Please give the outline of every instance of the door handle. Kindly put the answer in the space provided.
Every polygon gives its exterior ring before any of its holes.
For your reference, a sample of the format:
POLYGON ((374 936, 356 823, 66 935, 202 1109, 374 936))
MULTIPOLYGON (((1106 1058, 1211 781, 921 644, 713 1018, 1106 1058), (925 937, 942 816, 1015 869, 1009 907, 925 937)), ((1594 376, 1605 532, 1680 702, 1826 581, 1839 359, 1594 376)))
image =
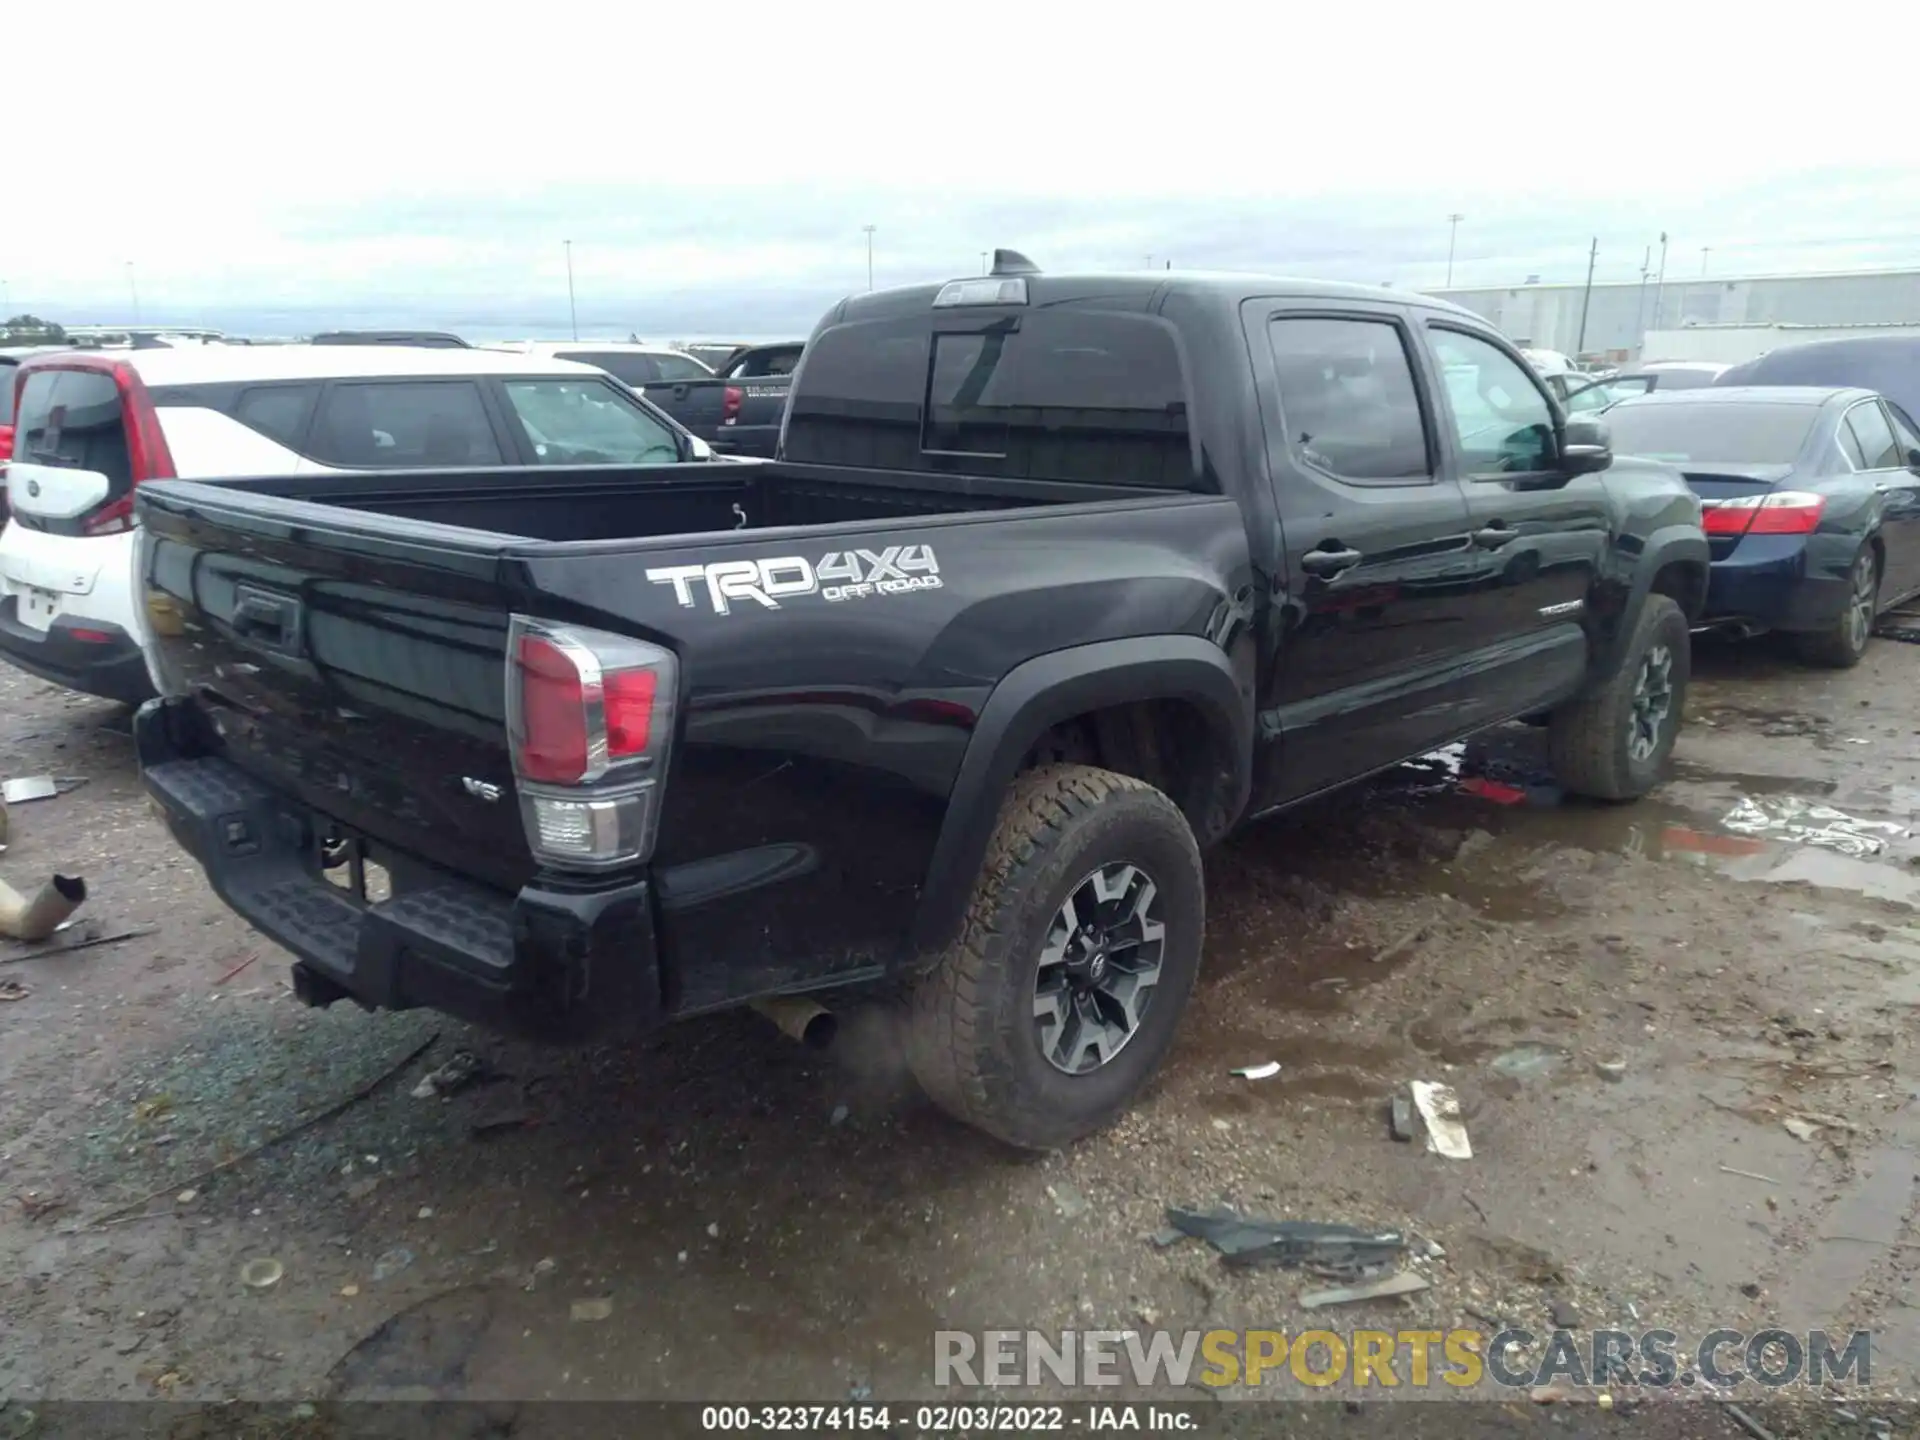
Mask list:
POLYGON ((1352 549, 1317 549, 1306 552, 1301 559, 1302 568, 1311 574, 1322 577, 1332 577, 1358 564, 1363 557, 1360 551, 1352 549))
POLYGON ((1485 549, 1497 549, 1519 538, 1521 532, 1497 523, 1472 532, 1472 540, 1477 547, 1485 549))
POLYGON ((298 602, 242 588, 239 592, 232 623, 235 632, 241 637, 256 640, 271 648, 286 649, 296 640, 298 631, 298 602))

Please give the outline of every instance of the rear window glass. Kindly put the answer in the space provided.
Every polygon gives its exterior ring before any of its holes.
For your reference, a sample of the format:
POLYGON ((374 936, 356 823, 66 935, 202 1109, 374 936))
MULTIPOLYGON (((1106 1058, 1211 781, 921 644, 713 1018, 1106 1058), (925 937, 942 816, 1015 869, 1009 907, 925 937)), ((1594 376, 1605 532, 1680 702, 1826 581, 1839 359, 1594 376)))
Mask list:
POLYGON ((1195 484, 1189 438, 1185 375, 1173 336, 1166 327, 1145 317, 1061 309, 1026 312, 971 326, 942 316, 937 335, 931 321, 854 323, 830 329, 811 343, 789 417, 784 454, 795 461, 915 470, 959 470, 1027 479, 1190 488, 1195 484))
POLYGON ((30 370, 19 402, 13 458, 38 464, 85 470, 105 474, 115 495, 124 494, 131 485, 131 470, 118 387, 111 376, 92 370, 30 370))
POLYGON ((1818 407, 1807 405, 1712 403, 1664 403, 1650 400, 1625 402, 1606 412, 1612 447, 1616 453, 1677 463, 1788 464, 1796 460, 1819 414, 1818 407))
POLYGON ((431 468, 498 465, 503 459, 477 386, 469 382, 432 381, 428 382, 358 382, 333 386, 324 399, 307 450, 314 458, 326 464, 373 468, 431 468))
POLYGON ((318 390, 317 385, 286 385, 249 388, 240 394, 234 408, 234 419, 285 447, 297 449, 318 390))
POLYGON ((730 378, 760 378, 790 375, 799 361, 801 351, 799 347, 750 351, 726 367, 725 374, 730 378))

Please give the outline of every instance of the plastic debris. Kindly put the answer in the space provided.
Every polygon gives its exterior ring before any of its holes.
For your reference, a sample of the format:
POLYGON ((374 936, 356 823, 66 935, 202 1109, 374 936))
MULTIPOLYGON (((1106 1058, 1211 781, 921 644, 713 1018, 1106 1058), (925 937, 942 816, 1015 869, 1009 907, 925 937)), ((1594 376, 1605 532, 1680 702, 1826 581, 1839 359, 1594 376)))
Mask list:
POLYGON ((269 1256, 248 1261, 240 1269, 240 1280, 249 1288, 259 1290, 270 1288, 280 1282, 284 1272, 281 1262, 269 1256))
POLYGON ((8 1002, 25 1000, 30 994, 28 988, 19 981, 9 979, 0 982, 0 1001, 8 1002))
POLYGON ((1085 1213, 1089 1207, 1089 1202, 1075 1187, 1064 1181, 1049 1184, 1046 1188, 1047 1193, 1062 1216, 1068 1219, 1074 1219, 1085 1213))
POLYGON ((58 777, 51 775, 40 775, 0 781, 0 798, 10 805, 50 798, 66 793, 86 783, 85 777, 58 777))
POLYGON ((1617 1083, 1623 1080, 1627 1069, 1626 1062, 1622 1060, 1596 1062, 1595 1070, 1602 1079, 1613 1083, 1617 1083))
POLYGON ((1235 1068, 1231 1073, 1240 1078, 1255 1080, 1269 1078, 1279 1073, 1282 1067, 1279 1062, 1269 1061, 1257 1064, 1235 1068))
POLYGON ((454 1094, 478 1081, 489 1077, 492 1073, 484 1062, 470 1051, 462 1050, 454 1053, 449 1059, 426 1074, 411 1091, 413 1098, 427 1099, 454 1094))
POLYGON ((0 935, 19 940, 35 942, 47 939, 65 924, 87 897, 87 888, 83 878, 54 874, 49 881, 30 897, 22 895, 0 881, 0 935))
POLYGON ((1796 1117, 1787 1117, 1782 1123, 1787 1132, 1795 1138, 1802 1141, 1810 1141, 1818 1134, 1821 1127, 1806 1120, 1796 1117))
POLYGON ((1427 1148, 1447 1158, 1472 1159, 1471 1144, 1461 1115, 1458 1097, 1451 1087, 1432 1082, 1414 1081, 1410 1085, 1413 1103, 1425 1122, 1428 1131, 1427 1148))
POLYGON ((1220 1254, 1225 1264, 1244 1267, 1275 1266, 1283 1268, 1305 1267, 1329 1276, 1359 1275, 1368 1267, 1388 1263, 1406 1250, 1406 1238, 1396 1230, 1365 1230, 1344 1224, 1243 1217, 1226 1208, 1199 1213, 1170 1207, 1166 1215, 1171 1226, 1184 1234, 1204 1240, 1220 1254))
POLYGON ((613 1312, 612 1299, 605 1297, 573 1301, 570 1308, 570 1320, 577 1322, 603 1321, 610 1318, 613 1312))
POLYGON ((1834 851, 1857 858, 1883 853, 1887 839, 1908 837, 1909 829, 1891 822, 1858 819, 1832 807, 1789 796, 1744 797, 1721 822, 1724 828, 1740 833, 1765 835, 1834 851))
POLYGON ((1538 1043, 1528 1043, 1513 1048, 1492 1058, 1488 1065, 1496 1072, 1513 1079, 1524 1081, 1543 1078, 1561 1067, 1568 1057, 1567 1052, 1557 1047, 1538 1043))
POLYGON ((1419 1293, 1431 1288, 1431 1282, 1414 1272, 1397 1272, 1373 1281, 1301 1293, 1298 1301, 1304 1309, 1419 1293))
POLYGON ((1409 1143, 1416 1137, 1415 1113, 1411 1099, 1407 1095, 1396 1095, 1391 1098, 1389 1108, 1389 1124, 1391 1137, 1395 1142, 1409 1143))
POLYGON ((829 1126, 836 1127, 842 1124, 849 1118, 850 1112, 849 1108, 845 1103, 835 1105, 829 1116, 829 1126))
POLYGON ((391 1248, 377 1257, 372 1270, 372 1278, 376 1281, 385 1281, 400 1273, 410 1266, 414 1260, 414 1253, 405 1246, 391 1248))
POLYGON ((194 1203, 198 1197, 198 1191, 191 1188, 180 1190, 176 1197, 176 1204, 185 1205, 194 1203))

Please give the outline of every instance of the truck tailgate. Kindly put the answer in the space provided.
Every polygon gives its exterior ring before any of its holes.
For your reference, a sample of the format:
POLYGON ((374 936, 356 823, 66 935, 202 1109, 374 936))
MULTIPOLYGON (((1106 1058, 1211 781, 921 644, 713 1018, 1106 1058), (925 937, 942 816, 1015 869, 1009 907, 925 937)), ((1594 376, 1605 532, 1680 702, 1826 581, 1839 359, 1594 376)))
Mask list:
POLYGON ((278 520, 261 516, 258 498, 236 495, 182 512, 150 505, 145 510, 144 569, 156 660, 170 693, 190 695, 216 731, 222 753, 250 775, 368 836, 509 890, 524 882, 533 864, 516 808, 481 798, 513 791, 506 739, 504 665, 511 602, 502 557, 511 537, 282 501, 278 520))

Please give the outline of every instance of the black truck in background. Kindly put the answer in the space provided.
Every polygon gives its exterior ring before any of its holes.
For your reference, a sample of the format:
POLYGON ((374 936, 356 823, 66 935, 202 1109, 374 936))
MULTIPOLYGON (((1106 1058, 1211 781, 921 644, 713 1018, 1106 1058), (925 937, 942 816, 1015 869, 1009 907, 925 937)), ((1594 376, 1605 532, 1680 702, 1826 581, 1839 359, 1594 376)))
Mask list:
POLYGON ((650 383, 644 387, 644 396, 721 454, 770 459, 776 453, 792 375, 804 349, 804 341, 742 347, 724 361, 713 378, 650 383))
POLYGON ((1113 1120, 1161 1063, 1199 970, 1205 924, 1201 852, 1235 827, 1502 721, 1543 720, 1559 777, 1576 793, 1626 801, 1656 784, 1680 723, 1709 556, 1697 501, 1674 470, 1611 456, 1598 421, 1568 422, 1507 340, 1466 310, 1397 291, 1253 277, 1045 275, 1007 251, 988 277, 856 296, 824 317, 796 374, 782 458, 770 464, 346 474, 140 486, 141 566, 161 696, 136 721, 146 788, 227 904, 295 955, 296 992, 308 1002, 435 1008, 524 1033, 570 1038, 733 1006, 880 992, 898 1000, 913 1069, 940 1106, 1015 1145, 1056 1147, 1113 1120))

